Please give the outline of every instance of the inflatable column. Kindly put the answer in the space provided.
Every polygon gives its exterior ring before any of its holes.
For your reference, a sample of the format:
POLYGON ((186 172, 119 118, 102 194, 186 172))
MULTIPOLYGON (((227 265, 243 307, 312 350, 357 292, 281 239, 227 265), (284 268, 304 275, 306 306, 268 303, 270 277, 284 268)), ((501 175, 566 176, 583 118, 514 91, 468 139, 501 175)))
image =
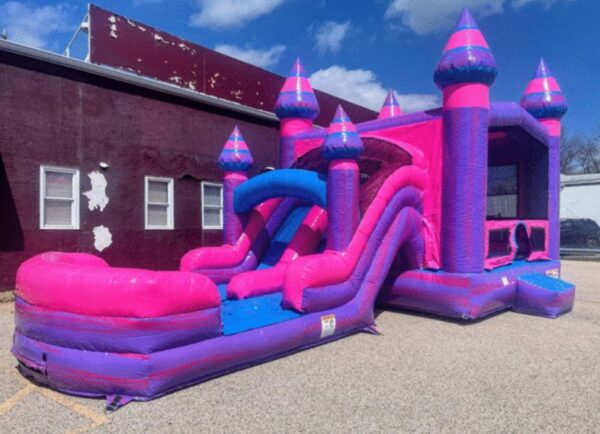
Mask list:
POLYGON ((453 33, 449 39, 434 74, 434 80, 443 93, 443 142, 442 233, 441 245, 442 255, 442 269, 449 272, 472 273, 483 272, 484 266, 488 149, 488 131, 489 89, 497 74, 496 62, 485 40, 469 11, 464 9, 453 33))
POLYGON ((280 135, 280 168, 290 168, 295 160, 295 136, 299 133, 312 130, 313 122, 319 114, 320 109, 315 95, 303 67, 300 62, 300 59, 297 59, 277 98, 274 110, 281 122, 280 135))
POLYGON ((390 90, 380 111, 377 119, 382 119, 394 117, 402 115, 402 111, 399 104, 396 96, 393 90, 390 90))
POLYGON ((224 172, 223 195, 224 243, 232 245, 236 243, 242 232, 243 228, 243 223, 240 216, 235 213, 233 205, 234 189, 248 179, 247 172, 253 163, 253 159, 249 150, 237 126, 236 126, 224 146, 217 163, 224 172))
POLYGON ((521 100, 521 105, 533 116, 538 119, 547 128, 549 135, 548 164, 548 188, 549 256, 553 259, 559 260, 560 236, 559 203, 560 193, 560 147, 561 119, 568 109, 565 97, 552 73, 546 65, 542 58, 532 78, 527 87, 521 100))
POLYGON ((321 151, 324 157, 329 161, 327 187, 327 207, 329 224, 328 229, 327 248, 338 251, 345 251, 359 223, 359 168, 356 160, 364 149, 363 143, 357 132, 356 128, 342 108, 338 106, 336 113, 329 127, 328 134, 322 145, 321 151))

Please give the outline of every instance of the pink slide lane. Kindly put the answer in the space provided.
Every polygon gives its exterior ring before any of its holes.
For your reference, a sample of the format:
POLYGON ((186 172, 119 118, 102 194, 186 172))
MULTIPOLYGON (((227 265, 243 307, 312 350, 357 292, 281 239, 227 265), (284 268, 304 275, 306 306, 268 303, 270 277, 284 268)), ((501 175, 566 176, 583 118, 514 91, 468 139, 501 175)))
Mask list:
POLYGON ((308 213, 276 265, 270 268, 241 273, 233 277, 227 287, 227 298, 240 299, 272 293, 282 290, 285 273, 291 263, 301 257, 315 252, 327 229, 328 220, 326 211, 315 204, 308 213))
POLYGON ((234 245, 225 245, 217 247, 203 247, 192 250, 186 253, 181 259, 180 266, 180 271, 192 271, 205 269, 232 268, 241 264, 250 251, 253 245, 265 227, 268 221, 282 201, 280 198, 268 200, 261 204, 251 211, 248 218, 248 222, 242 234, 234 245))
POLYGON ((366 211, 347 249, 341 252, 327 250, 321 254, 310 255, 300 258, 289 266, 284 278, 283 299, 284 308, 292 308, 298 311, 303 311, 302 304, 303 293, 306 289, 326 286, 344 282, 350 277, 365 247, 374 228, 384 212, 386 207, 392 198, 401 188, 411 186, 423 191, 425 184, 425 172, 421 169, 414 166, 404 166, 395 171, 384 183, 366 211))
POLYGON ((151 271, 139 269, 110 267, 104 260, 91 254, 75 253, 47 252, 33 257, 22 264, 17 273, 16 296, 32 305, 55 311, 97 316, 140 318, 150 318, 198 311, 220 306, 219 294, 216 287, 210 279, 203 275, 189 272, 169 271, 151 271))

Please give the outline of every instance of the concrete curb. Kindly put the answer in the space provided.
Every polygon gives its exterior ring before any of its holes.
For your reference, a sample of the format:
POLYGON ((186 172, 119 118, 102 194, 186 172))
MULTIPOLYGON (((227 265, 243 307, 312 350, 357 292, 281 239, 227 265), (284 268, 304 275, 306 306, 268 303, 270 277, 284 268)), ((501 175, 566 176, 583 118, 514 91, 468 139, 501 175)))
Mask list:
POLYGON ((559 259, 562 261, 577 261, 596 262, 600 262, 600 255, 591 256, 579 255, 564 255, 559 259))

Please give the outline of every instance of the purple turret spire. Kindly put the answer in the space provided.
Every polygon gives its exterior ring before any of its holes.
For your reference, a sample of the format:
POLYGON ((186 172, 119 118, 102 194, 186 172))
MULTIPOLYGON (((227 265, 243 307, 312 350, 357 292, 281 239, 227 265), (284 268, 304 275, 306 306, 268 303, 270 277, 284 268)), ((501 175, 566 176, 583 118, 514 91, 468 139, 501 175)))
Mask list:
POLYGON ((434 80, 440 89, 454 84, 467 83, 481 83, 490 85, 494 82, 497 72, 497 66, 493 54, 468 9, 464 8, 455 28, 444 49, 442 57, 438 64, 434 73, 434 80))
POLYGON ((377 119, 383 119, 402 115, 402 111, 394 91, 390 90, 380 111, 377 119))
POLYGON ((361 138, 358 134, 355 126, 350 119, 341 106, 339 105, 335 115, 329 127, 327 136, 322 145, 322 154, 327 160, 346 159, 355 159, 361 154, 364 148, 361 138))
POLYGON ((247 171, 253 164, 253 159, 248 147, 237 126, 236 126, 225 144, 218 160, 218 163, 222 170, 229 172, 240 171, 247 171))
POLYGON ((551 118, 560 119, 566 112, 568 108, 565 97, 560 88, 555 78, 543 59, 541 59, 537 68, 522 97, 520 104, 524 108, 533 116, 538 119, 547 118, 551 118))
POLYGON ((320 111, 320 108, 313 90, 308 78, 299 58, 298 58, 295 63, 279 94, 275 105, 274 110, 279 119, 297 118, 315 120, 320 111))

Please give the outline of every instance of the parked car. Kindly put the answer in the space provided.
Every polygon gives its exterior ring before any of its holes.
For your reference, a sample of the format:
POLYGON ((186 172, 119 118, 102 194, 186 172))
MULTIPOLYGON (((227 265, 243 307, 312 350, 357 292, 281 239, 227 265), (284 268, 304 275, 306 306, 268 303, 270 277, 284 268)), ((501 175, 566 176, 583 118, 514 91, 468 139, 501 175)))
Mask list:
POLYGON ((591 219, 561 219, 561 228, 560 232, 561 238, 561 247, 580 248, 600 249, 600 227, 597 222, 591 219))

